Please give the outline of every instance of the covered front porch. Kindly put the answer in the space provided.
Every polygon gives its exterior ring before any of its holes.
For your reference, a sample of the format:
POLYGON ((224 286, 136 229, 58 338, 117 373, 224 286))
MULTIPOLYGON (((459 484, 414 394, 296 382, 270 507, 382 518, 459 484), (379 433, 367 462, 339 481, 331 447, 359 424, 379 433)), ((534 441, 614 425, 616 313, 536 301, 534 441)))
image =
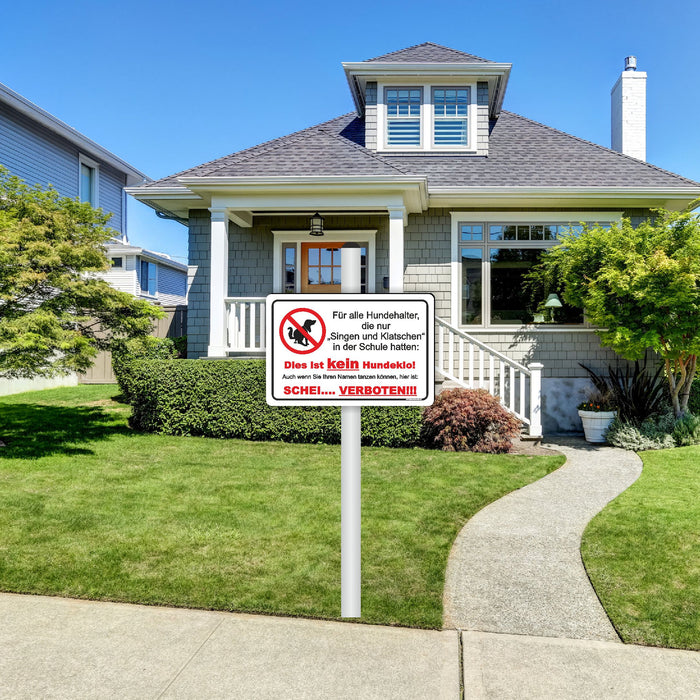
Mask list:
MULTIPOLYGON (((430 208, 423 178, 373 178, 306 178, 304 182, 284 180, 260 183, 224 178, 180 178, 190 194, 199 197, 199 208, 189 201, 190 257, 190 322, 188 330, 188 356, 195 358, 263 357, 265 353, 265 297, 272 293, 335 293, 340 291, 340 247, 350 241, 362 248, 362 293, 431 293, 435 297, 436 323, 436 374, 442 386, 482 387, 501 399, 502 404, 524 422, 532 435, 541 435, 542 365, 527 352, 509 352, 512 329, 498 328, 487 338, 485 329, 464 327, 459 309, 463 283, 456 233, 463 214, 456 214, 452 208, 430 208), (322 231, 313 230, 311 219, 318 213, 323 219, 322 231)), ((473 300, 482 293, 470 278, 473 300)), ((465 216, 482 218, 482 212, 472 211, 465 216)))
MULTIPOLYGON (((442 386, 484 389, 500 399, 502 405, 524 423, 530 436, 539 438, 542 434, 541 408, 542 404, 542 364, 535 362, 526 367, 492 348, 441 318, 436 317, 436 332, 435 373, 437 382, 442 386)), ((266 350, 266 326, 265 309, 266 297, 227 297, 225 301, 226 317, 226 352, 228 357, 264 357, 266 350)))

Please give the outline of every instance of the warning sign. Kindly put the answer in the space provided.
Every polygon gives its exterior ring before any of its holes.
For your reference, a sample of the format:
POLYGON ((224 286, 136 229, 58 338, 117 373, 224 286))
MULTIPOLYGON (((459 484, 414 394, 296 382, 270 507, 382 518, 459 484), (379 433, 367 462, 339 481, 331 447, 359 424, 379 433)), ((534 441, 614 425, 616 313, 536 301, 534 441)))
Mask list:
POLYGON ((426 294, 325 294, 321 295, 271 295, 267 297, 267 400, 270 405, 431 405, 434 397, 434 297, 426 294))

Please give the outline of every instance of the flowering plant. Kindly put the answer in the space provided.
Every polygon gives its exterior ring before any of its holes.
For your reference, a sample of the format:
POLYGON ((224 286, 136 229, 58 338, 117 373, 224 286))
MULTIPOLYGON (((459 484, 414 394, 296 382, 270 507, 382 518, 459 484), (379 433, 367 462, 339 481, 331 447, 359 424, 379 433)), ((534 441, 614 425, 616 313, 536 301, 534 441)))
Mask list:
POLYGON ((588 400, 583 402, 578 405, 578 410, 596 412, 604 412, 615 411, 617 408, 612 398, 609 394, 596 393, 596 394, 589 396, 588 400))

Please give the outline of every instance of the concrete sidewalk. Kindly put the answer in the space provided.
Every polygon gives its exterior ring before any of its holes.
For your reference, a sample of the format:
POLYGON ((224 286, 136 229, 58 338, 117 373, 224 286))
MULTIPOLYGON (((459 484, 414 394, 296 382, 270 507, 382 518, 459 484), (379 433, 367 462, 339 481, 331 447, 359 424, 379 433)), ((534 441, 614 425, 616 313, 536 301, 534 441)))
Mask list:
POLYGON ((460 685, 457 631, 427 631, 311 620, 117 604, 0 593, 0 698, 136 698, 294 698, 367 699, 458 698, 460 685))
POLYGON ((463 674, 460 670, 460 637, 458 631, 426 631, 335 622, 126 605, 0 593, 0 698, 139 698, 193 698, 384 699, 459 700, 462 678, 465 698, 574 698, 663 698, 667 700, 700 698, 700 657, 699 653, 635 647, 614 643, 463 632, 463 674))

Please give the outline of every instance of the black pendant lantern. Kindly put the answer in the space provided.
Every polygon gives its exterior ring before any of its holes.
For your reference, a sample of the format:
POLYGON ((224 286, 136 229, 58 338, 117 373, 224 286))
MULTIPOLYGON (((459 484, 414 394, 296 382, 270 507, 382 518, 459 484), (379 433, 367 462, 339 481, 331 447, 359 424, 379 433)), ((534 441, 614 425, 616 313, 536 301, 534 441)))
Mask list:
POLYGON ((323 223, 324 221, 323 217, 318 212, 310 218, 310 235, 319 237, 324 235, 323 223))

